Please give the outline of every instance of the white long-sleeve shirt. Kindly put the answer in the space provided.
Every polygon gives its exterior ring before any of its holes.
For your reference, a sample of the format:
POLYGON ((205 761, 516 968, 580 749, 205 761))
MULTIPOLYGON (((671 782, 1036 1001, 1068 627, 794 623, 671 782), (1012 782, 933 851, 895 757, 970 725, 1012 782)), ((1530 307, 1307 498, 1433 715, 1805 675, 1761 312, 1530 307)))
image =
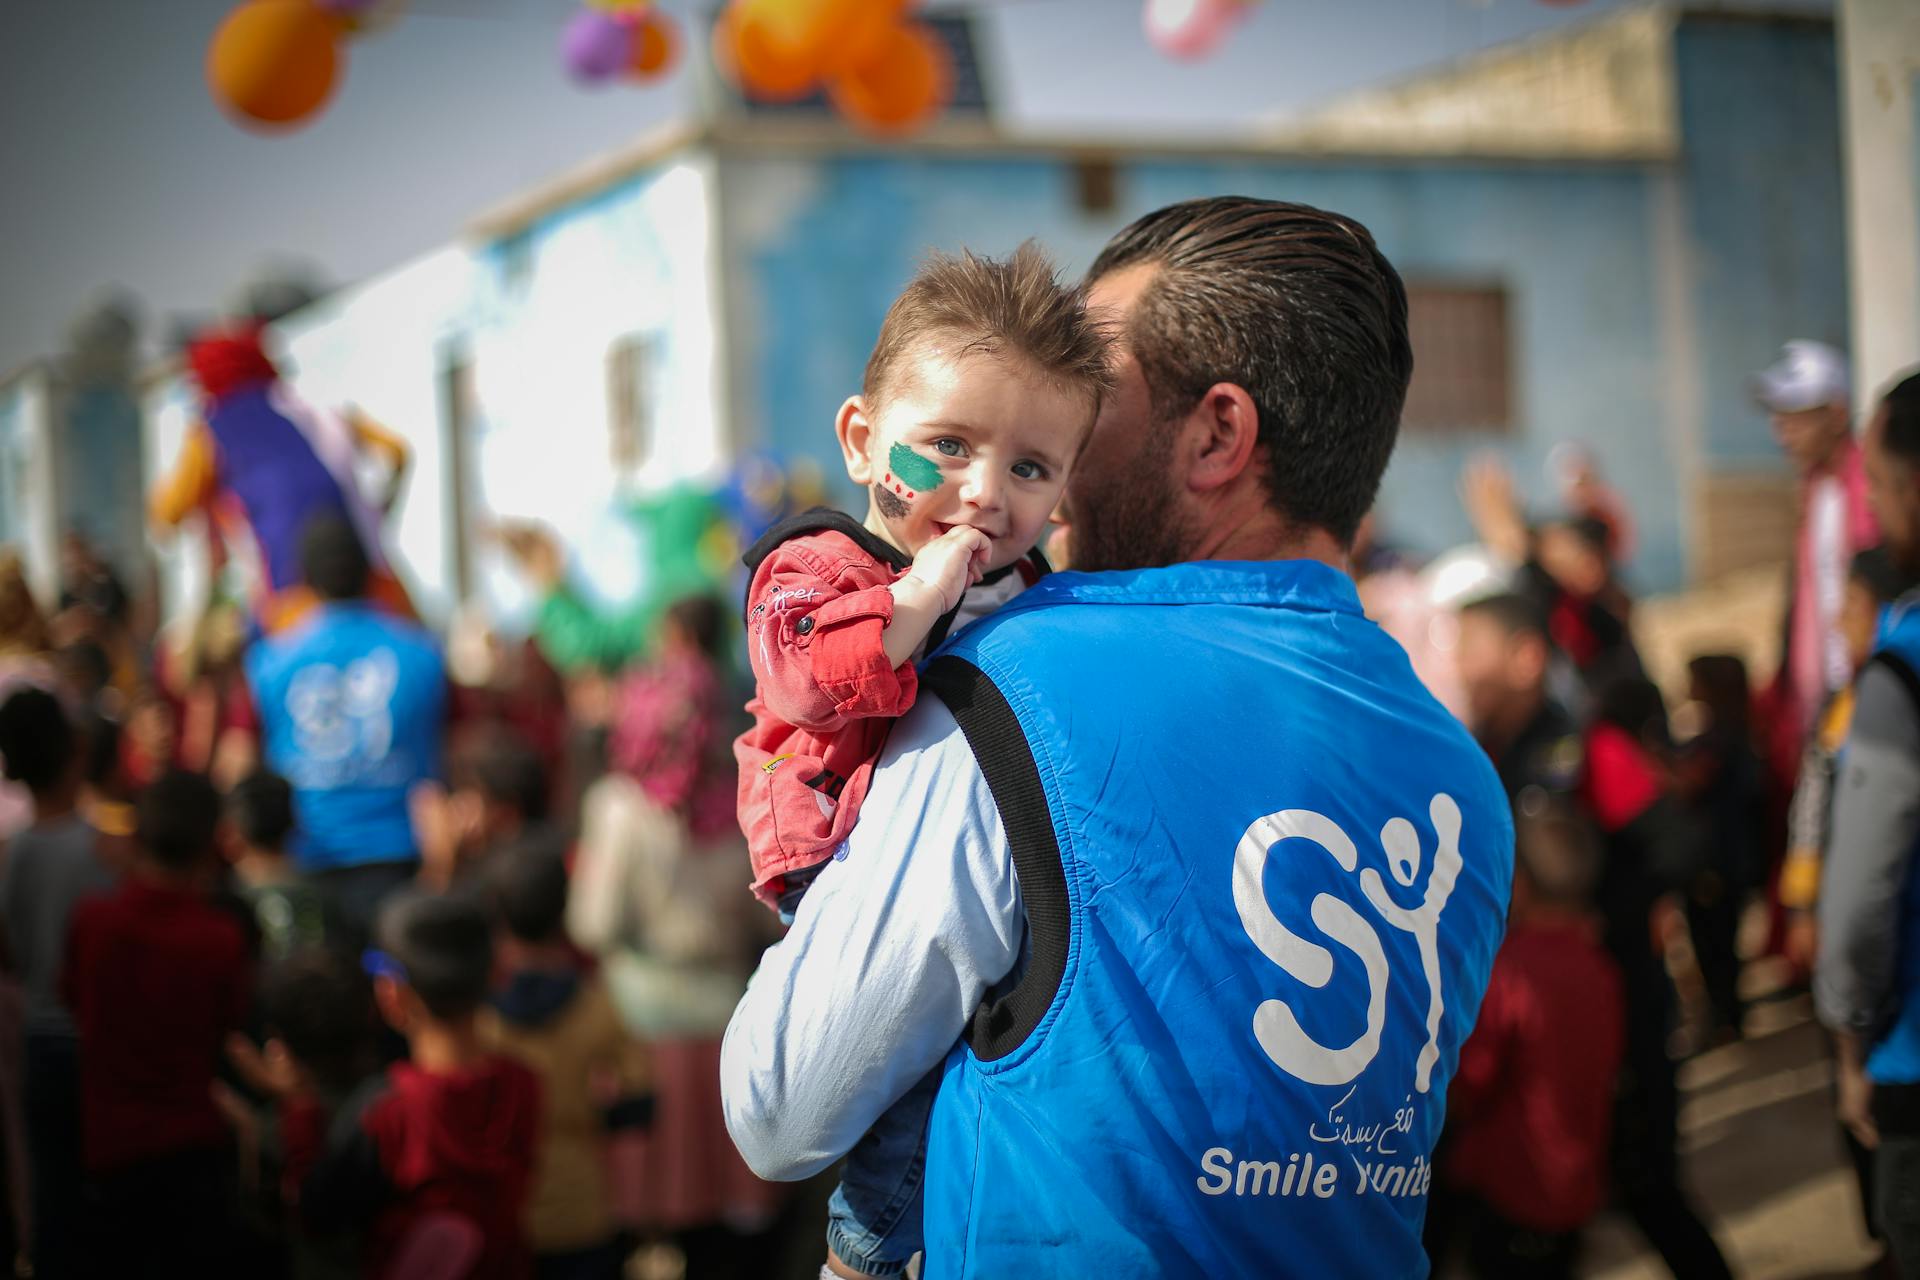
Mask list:
POLYGON ((842 859, 825 867, 807 891, 788 936, 766 952, 727 1029, 722 1056, 723 1105, 729 1130, 748 1165, 765 1179, 796 1180, 816 1174, 851 1149, 886 1109, 947 1056, 989 988, 1012 972, 1020 956, 1026 921, 1004 828, 980 768, 951 713, 936 698, 925 697, 896 725, 842 859))

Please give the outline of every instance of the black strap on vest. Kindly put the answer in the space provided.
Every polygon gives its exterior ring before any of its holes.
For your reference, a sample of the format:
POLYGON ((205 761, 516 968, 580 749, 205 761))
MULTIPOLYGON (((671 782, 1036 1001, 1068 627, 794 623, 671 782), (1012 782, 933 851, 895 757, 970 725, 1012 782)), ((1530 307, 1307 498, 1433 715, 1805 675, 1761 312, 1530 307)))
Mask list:
POLYGON ((817 507, 781 521, 767 530, 742 557, 748 572, 748 597, 745 603, 745 612, 751 609, 751 582, 761 563, 782 543, 807 534, 826 531, 838 532, 849 538, 876 561, 890 565, 897 571, 911 567, 912 559, 845 513, 831 508, 817 507))
POLYGON ((1920 675, 1902 658, 1891 652, 1883 651, 1874 655, 1867 665, 1881 667, 1898 680, 1905 690, 1910 700, 1910 708, 1916 715, 1920 715, 1920 675))
POLYGON ((921 687, 936 694, 953 714, 979 764, 1004 824, 1027 916, 1030 955, 1027 971, 1008 992, 987 1000, 975 1013, 964 1036, 978 1059, 989 1061, 1006 1056, 1026 1041, 1050 1007, 1064 975, 1071 930, 1068 894, 1062 859, 1049 807, 1031 748, 1006 698, 978 668, 960 658, 945 655, 930 663, 921 677, 921 687))

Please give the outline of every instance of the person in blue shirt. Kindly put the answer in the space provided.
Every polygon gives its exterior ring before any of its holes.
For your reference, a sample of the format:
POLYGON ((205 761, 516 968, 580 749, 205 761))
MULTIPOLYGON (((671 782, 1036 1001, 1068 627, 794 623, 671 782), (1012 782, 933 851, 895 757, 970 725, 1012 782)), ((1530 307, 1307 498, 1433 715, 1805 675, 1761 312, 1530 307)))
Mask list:
POLYGON ((245 669, 261 722, 265 764, 292 784, 297 819, 296 866, 333 898, 348 932, 364 938, 382 898, 414 877, 418 855, 407 802, 412 787, 439 775, 448 693, 442 656, 433 637, 417 624, 389 613, 365 599, 370 563, 355 531, 345 519, 323 515, 304 533, 303 564, 306 581, 321 603, 293 629, 261 640, 249 653, 245 669))
MULTIPOLYGON (((1066 493, 1071 565, 951 640, 924 668, 925 697, 896 726, 845 854, 820 872, 785 938, 765 954, 724 1040, 721 1087, 730 1133, 762 1177, 802 1179, 832 1164, 910 1090, 932 1094, 924 1160, 904 1161, 886 1204, 922 1216, 927 1279, 1047 1275, 1221 1277, 1425 1275, 1421 1233, 1446 1092, 1501 942, 1512 876, 1513 828, 1504 792, 1488 758, 1415 678, 1405 652, 1365 617, 1345 565, 1393 448, 1412 364, 1403 284, 1361 224, 1298 204, 1226 196, 1168 206, 1124 229, 1090 270, 1090 302, 1115 328, 1116 379, 1066 493)), ((851 1276, 838 1242, 824 1275, 851 1276)))

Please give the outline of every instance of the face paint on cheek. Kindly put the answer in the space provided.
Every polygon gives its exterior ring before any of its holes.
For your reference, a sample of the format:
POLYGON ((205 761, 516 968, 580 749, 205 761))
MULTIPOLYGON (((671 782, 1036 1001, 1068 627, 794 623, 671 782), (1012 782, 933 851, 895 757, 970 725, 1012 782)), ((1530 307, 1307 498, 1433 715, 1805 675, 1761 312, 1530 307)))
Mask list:
MULTIPOLYGON (((942 482, 941 470, 938 464, 903 444, 895 443, 889 452, 889 466, 882 483, 883 488, 905 502, 910 502, 940 486, 942 482)), ((903 505, 901 514, 906 513, 903 505)))
POLYGON ((911 509, 906 501, 882 484, 874 484, 872 488, 872 494, 876 507, 885 518, 898 520, 907 516, 911 509))

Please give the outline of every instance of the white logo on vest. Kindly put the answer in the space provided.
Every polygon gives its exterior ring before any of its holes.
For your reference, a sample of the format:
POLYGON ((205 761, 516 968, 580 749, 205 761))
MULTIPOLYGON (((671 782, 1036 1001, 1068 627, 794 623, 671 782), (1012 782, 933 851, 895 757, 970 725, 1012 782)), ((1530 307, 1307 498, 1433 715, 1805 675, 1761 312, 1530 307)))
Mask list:
MULTIPOLYGON (((1308 912, 1315 926, 1360 959, 1369 985, 1365 1030, 1347 1046, 1329 1047, 1312 1038, 1283 999, 1265 1000, 1255 1010, 1253 1028, 1258 1043, 1277 1066, 1309 1085, 1341 1085, 1358 1078, 1378 1053, 1391 972, 1377 928, 1345 901, 1324 892, 1315 895, 1308 912)), ((1286 839, 1303 839, 1318 845, 1349 874, 1356 873, 1358 858, 1354 843, 1333 820, 1310 810, 1290 808, 1252 822, 1236 848, 1233 872, 1233 897, 1245 931, 1262 953, 1297 980, 1318 990, 1331 980, 1335 958, 1330 950, 1291 931, 1275 916, 1261 884, 1272 846, 1286 839)), ((1444 1004, 1437 941, 1438 919, 1455 885, 1462 863, 1459 847, 1461 816, 1457 802, 1444 793, 1433 796, 1428 813, 1437 837, 1437 849, 1423 902, 1412 910, 1394 902, 1378 872, 1370 867, 1357 871, 1362 896, 1387 923, 1415 937, 1429 991, 1427 1039, 1416 1061, 1415 1089, 1425 1094, 1439 1056, 1438 1039, 1444 1004)), ((1379 836, 1395 882, 1411 887, 1421 867, 1420 835, 1409 820, 1397 816, 1385 824, 1379 836)))

